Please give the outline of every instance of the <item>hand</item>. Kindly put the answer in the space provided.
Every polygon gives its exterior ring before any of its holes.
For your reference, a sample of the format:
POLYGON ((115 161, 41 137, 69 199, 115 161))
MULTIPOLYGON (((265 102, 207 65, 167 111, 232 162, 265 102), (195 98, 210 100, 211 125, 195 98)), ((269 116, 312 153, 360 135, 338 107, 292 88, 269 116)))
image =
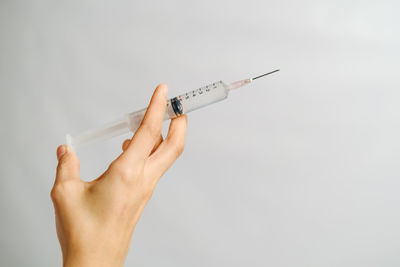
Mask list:
POLYGON ((85 182, 80 179, 79 172, 79 161, 76 155, 64 145, 57 148, 57 154, 59 161, 55 182, 51 194, 55 210, 57 234, 61 245, 64 266, 123 266, 129 247, 132 234, 146 204, 150 198, 155 187, 160 178, 183 151, 186 133, 187 119, 185 114, 171 121, 167 136, 164 141, 161 134, 162 124, 166 108, 167 86, 162 84, 158 86, 153 95, 149 106, 141 125, 131 140, 126 140, 123 144, 123 152, 100 177, 90 182, 85 182))

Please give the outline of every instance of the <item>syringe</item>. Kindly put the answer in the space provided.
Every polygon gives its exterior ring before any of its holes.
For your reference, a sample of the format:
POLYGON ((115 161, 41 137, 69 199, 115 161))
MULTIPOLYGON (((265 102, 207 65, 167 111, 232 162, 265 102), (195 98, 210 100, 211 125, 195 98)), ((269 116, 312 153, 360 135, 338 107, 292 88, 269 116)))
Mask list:
MULTIPOLYGON (((190 91, 168 100, 164 120, 168 120, 192 111, 223 100, 227 98, 230 90, 233 90, 248 84, 257 79, 276 72, 280 70, 278 69, 256 77, 233 82, 228 85, 221 81, 215 82, 197 89, 190 91)), ((83 132, 74 136, 67 134, 66 138, 67 144, 70 148, 75 149, 83 145, 104 140, 130 132, 135 132, 139 127, 147 109, 145 108, 140 110, 133 112, 127 114, 123 117, 98 129, 83 132)))

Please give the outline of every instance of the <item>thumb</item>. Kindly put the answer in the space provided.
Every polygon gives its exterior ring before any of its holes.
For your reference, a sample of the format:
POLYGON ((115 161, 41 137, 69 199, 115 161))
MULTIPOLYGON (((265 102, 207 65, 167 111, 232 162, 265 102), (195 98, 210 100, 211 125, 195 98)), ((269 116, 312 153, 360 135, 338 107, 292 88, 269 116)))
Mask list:
POLYGON ((80 167, 79 160, 75 153, 65 145, 62 145, 57 148, 57 153, 58 163, 56 177, 56 183, 63 180, 74 179, 80 179, 79 174, 80 167))

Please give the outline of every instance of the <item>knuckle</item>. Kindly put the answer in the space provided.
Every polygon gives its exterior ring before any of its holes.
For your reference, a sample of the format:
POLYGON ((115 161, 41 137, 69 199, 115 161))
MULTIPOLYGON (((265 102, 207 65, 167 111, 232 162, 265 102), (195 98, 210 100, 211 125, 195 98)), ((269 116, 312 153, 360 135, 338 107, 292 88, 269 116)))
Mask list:
POLYGON ((176 157, 178 157, 183 153, 184 149, 184 143, 180 142, 176 144, 173 147, 176 157))
POLYGON ((161 125, 159 125, 155 123, 144 123, 142 126, 143 131, 153 139, 158 139, 161 131, 161 125))
POLYGON ((51 198, 53 201, 57 201, 64 198, 65 196, 70 194, 74 192, 76 192, 77 187, 79 186, 79 182, 71 179, 72 180, 69 180, 58 182, 54 185, 50 193, 51 198))
POLYGON ((58 186, 56 185, 54 185, 50 193, 50 196, 53 202, 56 202, 58 200, 58 196, 60 195, 59 193, 58 186))
POLYGON ((128 179, 130 179, 136 176, 137 172, 136 174, 136 168, 135 168, 131 166, 126 166, 122 171, 122 177, 128 179))
POLYGON ((142 187, 142 198, 144 201, 148 201, 151 197, 153 193, 154 189, 154 186, 150 183, 145 183, 142 187))
POLYGON ((112 171, 113 174, 118 175, 122 175, 122 171, 124 168, 123 164, 120 161, 116 160, 112 162, 109 166, 109 170, 112 171))
POLYGON ((116 176, 120 178, 124 183, 128 183, 129 184, 133 181, 135 177, 139 176, 141 170, 140 166, 134 166, 130 164, 126 164, 118 161, 114 161, 110 166, 109 168, 112 173, 116 176))

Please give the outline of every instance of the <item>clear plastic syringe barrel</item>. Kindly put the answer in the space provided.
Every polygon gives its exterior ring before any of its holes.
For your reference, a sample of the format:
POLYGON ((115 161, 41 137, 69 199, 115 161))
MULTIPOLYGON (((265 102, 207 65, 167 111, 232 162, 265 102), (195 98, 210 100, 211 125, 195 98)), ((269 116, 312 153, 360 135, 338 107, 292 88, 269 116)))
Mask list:
MULTIPOLYGON (((172 119, 181 115, 200 108, 225 99, 227 98, 229 91, 229 86, 225 84, 221 81, 219 81, 183 94, 168 100, 167 103, 167 109, 165 115, 164 120, 172 119)), ((147 108, 141 110, 127 114, 127 119, 129 126, 130 132, 135 132, 139 126, 146 112, 147 108)))
MULTIPOLYGON (((226 99, 229 93, 230 87, 221 81, 219 81, 183 94, 168 100, 166 112, 164 118, 164 120, 172 119, 181 115, 219 101, 226 99)), ((67 144, 74 149, 75 148, 91 143, 104 140, 130 132, 135 132, 139 127, 146 112, 147 108, 126 114, 126 116, 114 122, 108 124, 98 129, 84 132, 76 136, 67 135, 67 144)))

